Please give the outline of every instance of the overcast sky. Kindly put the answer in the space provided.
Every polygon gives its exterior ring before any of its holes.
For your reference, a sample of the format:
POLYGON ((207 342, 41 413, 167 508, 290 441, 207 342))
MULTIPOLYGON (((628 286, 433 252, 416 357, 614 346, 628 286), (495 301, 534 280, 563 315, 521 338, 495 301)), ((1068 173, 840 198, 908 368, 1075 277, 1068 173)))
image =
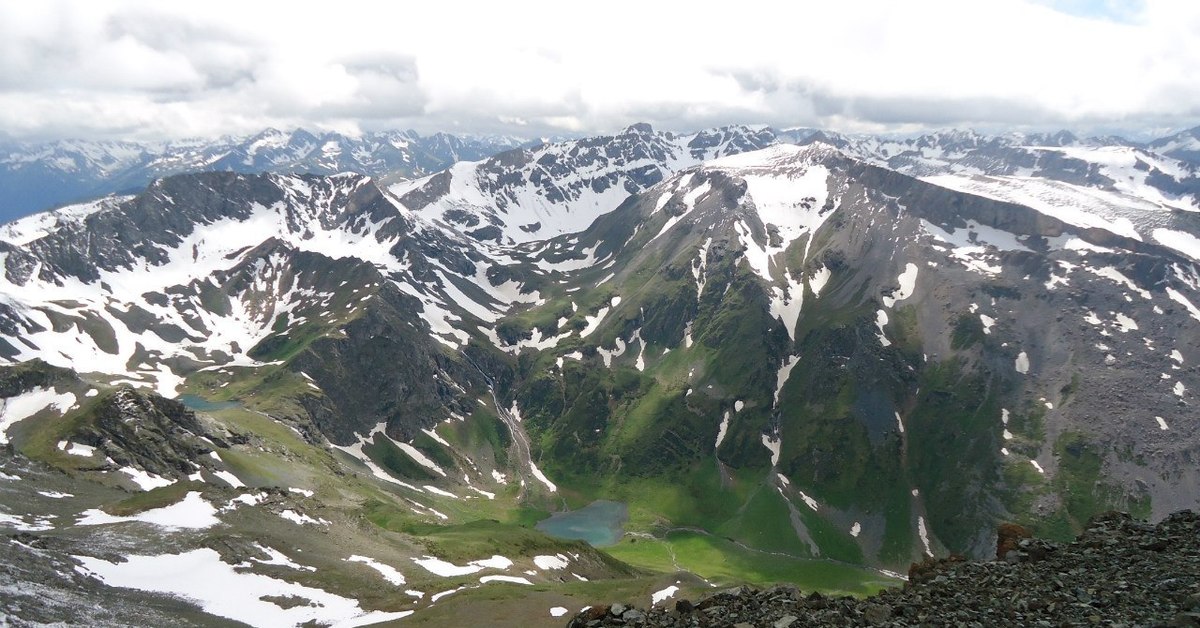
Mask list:
POLYGON ((612 131, 640 120, 674 131, 733 123, 826 127, 845 132, 910 130, 955 126, 985 130, 1024 127, 1153 134, 1200 124, 1200 0, 909 0, 793 2, 570 2, 268 2, 264 1, 130 2, 0 0, 0 135, 26 139, 85 137, 156 139, 251 133, 268 126, 354 132, 386 128, 503 133, 526 136, 612 131))

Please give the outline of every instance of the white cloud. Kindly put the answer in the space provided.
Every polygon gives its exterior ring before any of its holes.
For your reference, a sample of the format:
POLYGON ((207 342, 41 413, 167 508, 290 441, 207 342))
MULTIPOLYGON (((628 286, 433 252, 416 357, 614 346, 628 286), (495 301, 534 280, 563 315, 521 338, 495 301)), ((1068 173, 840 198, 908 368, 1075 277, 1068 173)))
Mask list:
POLYGON ((1115 9, 1104 0, 854 1, 831 3, 669 3, 620 1, 592 5, 558 2, 379 3, 243 2, 170 3, 68 1, 0 4, 0 132, 20 136, 112 135, 144 138, 250 132, 265 126, 331 128, 399 126, 430 130, 549 132, 611 130, 640 119, 677 129, 732 122, 827 126, 852 131, 959 125, 1015 125, 1090 127, 1184 126, 1200 119, 1200 2, 1152 0, 1115 9))

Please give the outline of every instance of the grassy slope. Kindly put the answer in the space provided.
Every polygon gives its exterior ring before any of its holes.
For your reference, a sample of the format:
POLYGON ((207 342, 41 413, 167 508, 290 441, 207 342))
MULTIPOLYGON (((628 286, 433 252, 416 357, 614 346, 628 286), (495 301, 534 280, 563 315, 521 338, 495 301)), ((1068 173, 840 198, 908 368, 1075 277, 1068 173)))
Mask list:
MULTIPOLYGON (((345 473, 333 451, 306 443, 292 430, 256 412, 238 408, 227 408, 208 413, 217 423, 234 432, 253 435, 250 445, 219 450, 219 455, 251 488, 238 490, 187 481, 97 504, 112 514, 127 515, 175 503, 190 491, 201 491, 207 500, 219 506, 237 494, 271 486, 304 488, 316 492, 311 498, 284 491, 272 493, 275 505, 265 509, 242 507, 222 516, 228 524, 192 536, 184 545, 156 548, 163 539, 153 534, 137 542, 143 553, 180 551, 195 543, 228 552, 251 540, 279 549, 295 559, 318 568, 316 572, 299 572, 285 568, 262 567, 255 570, 359 599, 365 607, 397 611, 417 605, 423 615, 427 602, 396 595, 393 587, 383 584, 376 572, 345 560, 350 554, 365 554, 397 567, 409 578, 406 587, 432 593, 458 586, 479 587, 479 574, 447 578, 437 577, 409 563, 408 557, 430 555, 460 564, 498 554, 520 561, 536 554, 570 554, 582 557, 571 568, 589 576, 591 583, 552 581, 529 587, 493 583, 464 593, 462 599, 524 617, 539 626, 532 614, 540 599, 564 600, 573 610, 617 596, 648 594, 658 577, 629 567, 581 543, 551 538, 532 528, 547 513, 518 505, 515 483, 492 499, 432 499, 393 489, 362 474, 345 473), (450 525, 439 525, 407 509, 402 494, 432 502, 453 519, 450 525), (331 521, 330 528, 296 525, 272 514, 285 506, 331 521)), ((457 444, 506 444, 492 414, 480 411, 472 420, 444 425, 439 434, 457 444)), ((52 442, 88 417, 80 411, 65 417, 36 421, 32 442, 52 442)), ((82 471, 75 489, 78 499, 90 500, 90 475, 82 471)), ((557 625, 547 613, 541 625, 557 625)))
MULTIPOLYGON (((766 314, 765 301, 746 268, 727 263, 713 268, 704 297, 698 302, 686 255, 674 261, 661 258, 652 260, 662 271, 635 273, 623 284, 621 305, 592 338, 566 341, 554 351, 523 359, 521 372, 529 378, 518 396, 527 424, 545 456, 540 464, 559 486, 568 505, 578 507, 600 498, 624 501, 629 507, 629 530, 660 535, 671 527, 704 529, 719 536, 679 544, 675 551, 705 576, 757 582, 794 581, 806 587, 858 591, 876 575, 845 566, 846 584, 830 586, 824 573, 833 562, 804 560, 811 552, 790 525, 787 505, 767 480, 769 459, 759 436, 769 421, 775 358, 787 340, 781 325, 766 314), (712 449, 721 415, 732 407, 731 390, 747 405, 732 423, 720 455, 735 471, 723 480, 712 449), (610 347, 639 329, 645 342, 646 371, 631 368, 642 347, 633 341, 607 370, 594 355, 595 347, 610 347), (710 569, 720 555, 739 568, 728 573, 710 569), (584 360, 564 359, 561 369, 554 367, 555 356, 579 351, 584 360), (694 319, 692 347, 682 342, 685 323, 694 319), (791 558, 740 548, 739 543, 758 550, 787 553, 791 558), (775 563, 782 558, 793 566, 783 570, 775 563)), ((800 513, 824 555, 860 562, 863 554, 850 536, 816 514, 800 513)), ((525 328, 539 316, 530 314, 512 323, 515 329, 525 328)), ((670 565, 641 558, 637 564, 662 570, 670 565)), ((628 540, 611 551, 622 559, 628 555, 628 540)), ((571 295, 581 303, 594 301, 587 290, 571 295)))
POLYGON ((837 594, 870 595, 884 587, 896 584, 895 580, 855 565, 828 561, 803 559, 750 549, 721 537, 682 530, 667 533, 663 538, 628 537, 615 547, 606 550, 612 555, 633 565, 665 572, 686 570, 706 578, 717 586, 747 582, 762 585, 783 582, 795 583, 803 589, 837 594))

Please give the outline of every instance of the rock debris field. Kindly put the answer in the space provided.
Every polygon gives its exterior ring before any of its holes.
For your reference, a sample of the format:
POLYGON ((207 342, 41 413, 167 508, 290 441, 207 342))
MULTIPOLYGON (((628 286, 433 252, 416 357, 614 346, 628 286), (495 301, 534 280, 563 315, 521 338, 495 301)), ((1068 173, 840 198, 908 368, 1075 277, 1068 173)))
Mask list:
POLYGON ((612 626, 777 628, 819 626, 1200 626, 1200 513, 1185 511, 1171 515, 1155 526, 1119 512, 1095 516, 1074 543, 1058 544, 1011 533, 1007 539, 1002 527, 997 561, 969 562, 954 557, 912 565, 909 582, 903 587, 884 591, 867 599, 804 594, 787 585, 761 590, 744 587, 722 591, 696 602, 683 600, 650 609, 638 609, 619 604, 589 609, 570 619, 570 628, 612 626))

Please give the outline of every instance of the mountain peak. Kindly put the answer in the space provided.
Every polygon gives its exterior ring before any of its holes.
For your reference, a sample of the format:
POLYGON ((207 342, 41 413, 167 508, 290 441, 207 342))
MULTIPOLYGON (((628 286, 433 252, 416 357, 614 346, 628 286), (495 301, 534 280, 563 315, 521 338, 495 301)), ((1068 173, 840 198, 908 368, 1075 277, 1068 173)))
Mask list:
POLYGON ((705 167, 719 170, 736 169, 770 169, 822 163, 833 157, 846 157, 837 147, 823 141, 817 140, 803 145, 787 144, 775 144, 758 150, 727 156, 708 162, 705 167))
POLYGON ((281 137, 287 134, 283 131, 274 127, 267 127, 258 133, 250 137, 251 141, 258 139, 281 137))
POLYGON ((849 145, 848 140, 843 136, 835 132, 816 129, 811 131, 811 129, 798 132, 794 130, 790 130, 787 132, 797 138, 793 143, 800 145, 805 145, 813 143, 823 143, 835 146, 841 148, 849 145))
POLYGON ((648 123, 640 122, 628 126, 622 133, 622 135, 631 135, 635 134, 642 135, 654 134, 654 128, 648 123))
POLYGON ((961 129, 955 128, 946 131, 935 133, 934 137, 945 140, 958 142, 965 141, 979 140, 982 136, 973 129, 961 129))

